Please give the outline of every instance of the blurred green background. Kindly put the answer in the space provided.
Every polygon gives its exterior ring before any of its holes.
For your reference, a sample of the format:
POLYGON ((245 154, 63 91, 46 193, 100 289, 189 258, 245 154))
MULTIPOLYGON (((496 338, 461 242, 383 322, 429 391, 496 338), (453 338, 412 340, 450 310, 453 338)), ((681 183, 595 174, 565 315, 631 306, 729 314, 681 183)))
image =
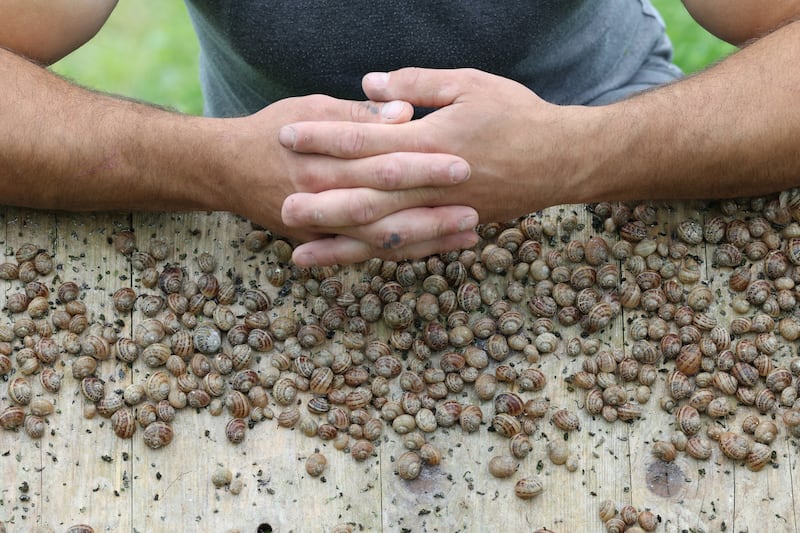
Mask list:
MULTIPOLYGON (((197 62, 198 46, 183 0, 121 0, 108 22, 92 41, 52 67, 55 71, 85 86, 163 105, 185 113, 198 114, 202 113, 202 98, 197 77, 197 62)), ((679 0, 652 0, 667 21, 667 30, 676 48, 675 61, 687 73, 696 71, 730 53, 734 48, 708 34, 692 20, 679 0)))

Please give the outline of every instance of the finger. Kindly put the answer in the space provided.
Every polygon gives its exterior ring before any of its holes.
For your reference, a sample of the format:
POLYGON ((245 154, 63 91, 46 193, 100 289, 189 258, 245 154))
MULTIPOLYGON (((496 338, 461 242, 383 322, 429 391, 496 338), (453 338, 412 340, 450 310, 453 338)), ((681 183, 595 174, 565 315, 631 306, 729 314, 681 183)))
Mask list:
POLYGON ((389 152, 431 152, 425 147, 429 144, 427 137, 419 132, 419 121, 393 125, 336 121, 307 121, 290 124, 282 127, 279 132, 279 141, 282 146, 298 153, 311 153, 328 155, 339 158, 352 159, 361 158, 389 152))
POLYGON ((412 105, 407 102, 397 100, 377 102, 373 101, 346 101, 338 100, 344 103, 345 107, 341 116, 341 120, 350 120, 354 122, 400 123, 409 121, 413 116, 414 110, 412 105), (349 110, 349 118, 347 114, 349 110))
POLYGON ((364 225, 373 223, 393 213, 406 209, 419 206, 438 206, 451 204, 446 195, 446 188, 429 187, 395 191, 384 191, 361 187, 362 188, 335 189, 314 193, 293 193, 284 200, 281 213, 283 223, 289 227, 296 228, 308 227, 327 228, 328 233, 335 232, 339 228, 364 225))
MULTIPOLYGON (((467 206, 450 205, 438 207, 418 207, 402 210, 382 218, 373 224, 335 229, 335 233, 351 237, 364 242, 374 248, 385 250, 404 248, 416 243, 436 240, 448 235, 459 233, 473 229, 478 223, 478 213, 472 208, 467 206)), ((320 233, 332 233, 330 228, 321 228, 313 227, 308 230, 320 233)))
POLYGON ((427 154, 411 152, 387 154, 358 159, 346 160, 337 158, 306 156, 304 170, 292 179, 297 190, 304 192, 318 192, 334 188, 366 187, 383 190, 397 190, 421 187, 445 187, 464 182, 469 179, 470 169, 466 161, 458 157, 446 154, 427 154))
POLYGON ((420 258, 447 251, 472 248, 477 244, 479 236, 472 230, 450 235, 430 241, 418 243, 401 248, 387 249, 375 248, 362 241, 345 236, 340 236, 308 242, 294 249, 292 260, 300 267, 322 266, 338 264, 344 265, 362 262, 374 257, 395 261, 420 258))
POLYGON ((379 101, 398 100, 409 101, 412 105, 435 108, 443 107, 451 104, 465 91, 477 83, 481 73, 473 69, 427 69, 415 67, 409 67, 390 72, 375 72, 366 74, 362 80, 362 87, 368 98, 379 101))

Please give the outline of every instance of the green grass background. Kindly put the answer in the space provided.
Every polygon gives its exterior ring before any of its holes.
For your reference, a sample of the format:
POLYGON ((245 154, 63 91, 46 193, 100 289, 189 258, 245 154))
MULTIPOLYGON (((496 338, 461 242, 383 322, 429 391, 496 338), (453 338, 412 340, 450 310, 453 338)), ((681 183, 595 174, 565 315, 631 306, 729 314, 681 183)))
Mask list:
MULTIPOLYGON (((202 113, 202 99, 197 76, 197 62, 198 46, 183 0, 121 0, 108 22, 92 41, 54 66, 54 70, 85 86, 170 107, 185 113, 198 114, 202 113)), ((730 53, 734 48, 708 34, 692 20, 679 0, 652 0, 665 18, 669 35, 675 46, 675 62, 687 73, 694 72, 730 53)))

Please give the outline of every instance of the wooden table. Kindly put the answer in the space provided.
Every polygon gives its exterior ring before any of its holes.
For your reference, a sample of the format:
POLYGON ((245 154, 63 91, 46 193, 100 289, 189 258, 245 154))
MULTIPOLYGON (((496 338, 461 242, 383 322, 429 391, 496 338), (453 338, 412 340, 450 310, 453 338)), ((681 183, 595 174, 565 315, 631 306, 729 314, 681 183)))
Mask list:
MULTIPOLYGON (((402 481, 395 473, 395 459, 404 451, 399 437, 388 426, 372 458, 360 463, 321 440, 304 436, 300 431, 278 428, 274 420, 258 423, 238 446, 227 443, 224 432, 228 418, 186 408, 177 413, 174 442, 160 451, 143 445, 140 428, 131 440, 117 439, 105 418, 84 419, 84 401, 70 372, 72 357, 64 355, 55 366, 65 375, 62 390, 53 398, 57 411, 48 418, 48 430, 41 440, 32 440, 23 432, 0 431, 0 520, 8 531, 65 531, 71 524, 86 523, 98 531, 265 531, 286 532, 331 531, 335 524, 350 523, 355 531, 532 531, 544 527, 561 532, 604 530, 597 513, 600 502, 607 499, 655 512, 661 519, 658 531, 784 532, 798 530, 797 442, 783 430, 774 444, 775 463, 756 473, 714 451, 708 461, 697 461, 681 453, 668 470, 651 453, 653 441, 667 440, 675 430, 674 417, 658 407, 667 371, 661 373, 640 421, 611 424, 582 410, 583 394, 566 386, 565 378, 579 369, 584 355, 573 359, 561 351, 543 356, 539 365, 549 380, 544 393, 550 400, 551 410, 564 406, 579 413, 582 429, 567 436, 544 418, 533 437, 534 449, 511 479, 494 479, 487 471, 488 458, 507 449, 505 440, 483 426, 478 433, 466 434, 458 427, 438 430, 428 438, 445 453, 440 467, 426 468, 416 481, 402 481), (547 460, 546 441, 565 438, 580 462, 574 473, 547 460), (514 497, 514 479, 537 472, 546 483, 545 493, 526 502, 514 497), (229 468, 244 484, 240 495, 212 486, 211 473, 220 466, 229 468), (330 462, 322 478, 311 478, 304 470, 305 458, 318 449, 330 462)), ((194 277, 198 272, 196 256, 202 252, 214 253, 220 263, 217 276, 239 275, 245 287, 255 283, 277 298, 277 290, 264 281, 269 254, 250 254, 241 245, 252 225, 232 215, 219 213, 163 214, 65 214, 6 208, 0 211, 7 261, 21 243, 33 242, 54 255, 58 270, 46 279, 53 289, 62 281, 80 281, 92 321, 120 324, 121 334, 129 336, 142 315, 119 316, 111 305, 111 294, 124 285, 145 293, 127 258, 113 250, 111 236, 124 229, 133 229, 141 246, 153 237, 165 238, 173 249, 168 261, 179 263, 194 277)), ((700 245, 691 249, 702 261, 702 277, 719 295, 711 310, 722 324, 733 319, 726 279, 731 270, 711 268, 711 248, 700 245)), ((151 371, 140 359, 131 367, 111 359, 100 364, 97 374, 116 390, 142 380, 151 371)), ((702 222, 710 213, 704 205, 661 206, 657 223, 649 229, 650 235, 671 235, 677 222, 690 216, 702 222)), ((630 348, 626 327, 633 314, 626 311, 596 337, 613 347, 630 348)), ((583 227, 571 239, 595 234, 590 215, 582 205, 547 210, 544 215, 553 219, 574 211, 583 227)), ((739 430, 742 417, 753 411, 744 408, 721 424, 739 430)), ((0 406, 8 405, 7 378, 0 381, 0 406)), ((563 340, 580 334, 579 327, 559 328, 563 340)), ((19 287, 19 282, 6 282, 0 300, 19 287)), ((359 278, 355 268, 339 272, 344 281, 359 278)), ((292 297, 273 311, 288 312, 292 297)), ((482 406, 487 419, 492 413, 489 401, 482 406)))

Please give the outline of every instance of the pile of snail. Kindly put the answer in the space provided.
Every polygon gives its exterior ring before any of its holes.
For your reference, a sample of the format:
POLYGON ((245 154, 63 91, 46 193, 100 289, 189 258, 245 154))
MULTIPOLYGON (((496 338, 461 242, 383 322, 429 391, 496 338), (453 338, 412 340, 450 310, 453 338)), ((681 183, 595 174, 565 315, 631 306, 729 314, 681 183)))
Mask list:
MULTIPOLYGON (((651 202, 586 205, 593 228, 581 227, 577 212, 553 209, 507 223, 480 225, 481 242, 476 248, 400 262, 372 259, 349 270, 336 267, 299 268, 291 263, 291 244, 258 227, 241 239, 245 249, 264 264, 262 279, 241 279, 219 268, 213 254, 199 253, 190 266, 171 261, 164 240, 141 241, 133 231, 118 231, 112 243, 135 269, 134 284, 114 291, 112 323, 90 322, 81 296, 84 280, 58 280, 52 276, 55 258, 29 243, 0 266, 0 277, 16 288, 6 294, 7 323, 0 324, 0 428, 42 438, 65 372, 70 372, 85 398, 84 416, 109 418, 115 435, 126 440, 140 434, 150 448, 166 447, 175 437, 171 422, 182 409, 227 416, 226 438, 235 445, 267 420, 329 442, 361 462, 375 455, 375 444, 390 427, 407 449, 395 460, 398 477, 409 480, 442 461, 442 452, 430 440, 439 428, 461 427, 464 433, 487 429, 508 440, 508 450, 487 462, 492 476, 511 477, 533 446, 530 438, 544 422, 563 432, 577 431, 586 417, 633 423, 653 404, 675 415, 674 434, 654 443, 653 455, 670 462, 680 451, 700 460, 709 458, 715 449, 757 471, 774 459, 770 445, 781 433, 800 436, 800 404, 797 397, 800 362, 792 343, 800 337, 797 284, 800 279, 800 198, 793 191, 779 196, 705 204, 703 219, 684 219, 664 233, 665 207, 651 202), (125 365, 145 364, 144 378, 121 389, 103 381, 96 370, 108 358, 125 365), (543 392, 548 385, 580 391, 584 413, 550 404, 543 392), (562 383, 548 384, 546 366, 565 359, 550 354, 565 355, 572 369, 562 383), (617 325, 624 314, 626 346, 610 346, 597 335, 617 325), (706 284, 704 256, 727 281, 722 289, 706 284), (750 413, 741 428, 719 426, 739 409, 750 413), (666 376, 666 395, 654 401, 650 398, 659 376, 666 376), (136 312, 137 322, 130 337, 122 336, 119 324, 129 322, 136 312), (729 300, 734 314, 718 313, 720 303, 729 300)), ((549 460, 575 471, 578 460, 569 448, 555 442, 547 447, 549 460)), ((534 475, 519 478, 516 495, 532 498, 545 489, 534 475)), ((314 453, 306 465, 309 476, 324 472, 326 459, 314 453)))

